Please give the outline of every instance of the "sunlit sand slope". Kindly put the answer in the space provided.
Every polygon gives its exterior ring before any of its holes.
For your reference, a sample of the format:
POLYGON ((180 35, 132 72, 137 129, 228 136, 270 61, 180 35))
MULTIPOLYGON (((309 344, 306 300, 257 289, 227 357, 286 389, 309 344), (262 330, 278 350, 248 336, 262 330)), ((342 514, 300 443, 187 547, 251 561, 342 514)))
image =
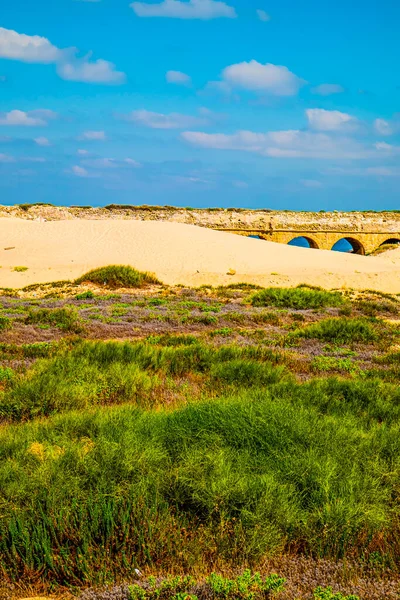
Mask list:
POLYGON ((400 293, 400 250, 375 258, 334 252, 297 248, 177 223, 125 220, 76 220, 43 222, 9 218, 0 219, 0 286, 18 288, 31 284, 76 278, 92 268, 113 264, 130 264, 138 269, 154 272, 163 283, 198 286, 204 284, 218 285, 236 282, 247 282, 262 285, 294 285, 305 283, 331 288, 350 287, 360 289, 373 289, 396 293, 400 293), (27 267, 27 271, 15 272, 14 267, 27 267))

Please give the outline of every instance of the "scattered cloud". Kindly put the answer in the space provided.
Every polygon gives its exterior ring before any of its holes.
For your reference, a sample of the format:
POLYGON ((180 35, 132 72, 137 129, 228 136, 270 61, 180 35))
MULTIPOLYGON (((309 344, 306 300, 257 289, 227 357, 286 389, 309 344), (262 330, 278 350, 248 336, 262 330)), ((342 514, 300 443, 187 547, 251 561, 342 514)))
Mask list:
POLYGON ((384 152, 387 154, 395 154, 400 152, 400 146, 396 146, 385 142, 377 142, 376 144, 375 142, 375 147, 380 153, 384 152))
POLYGON ((311 179, 303 179, 299 182, 305 187, 313 189, 318 189, 322 187, 323 187, 323 185, 320 181, 311 179))
POLYGON ((82 59, 76 59, 70 62, 63 62, 58 65, 57 72, 62 79, 69 81, 114 85, 119 85, 125 83, 126 79, 125 73, 117 71, 113 63, 101 59, 91 62, 88 56, 82 59))
POLYGON ((130 5, 138 17, 162 17, 184 19, 194 19, 209 20, 222 17, 231 18, 236 18, 237 15, 235 9, 224 2, 216 0, 190 0, 186 2, 179 0, 164 0, 163 2, 155 4, 149 4, 146 2, 134 2, 130 5))
POLYGON ((348 137, 341 137, 333 136, 323 133, 295 130, 258 133, 250 131, 239 131, 234 134, 211 134, 200 132, 187 131, 182 133, 182 137, 186 142, 199 147, 226 150, 235 150, 256 153, 266 157, 283 158, 312 158, 324 160, 329 159, 363 159, 378 156, 375 147, 367 147, 348 137))
POLYGON ((131 112, 130 114, 125 116, 127 120, 132 121, 142 126, 154 129, 184 129, 188 127, 204 126, 210 123, 207 117, 195 117, 178 113, 172 113, 166 114, 153 112, 142 109, 131 112))
POLYGON ((47 125, 49 120, 57 117, 57 114, 52 111, 44 109, 25 112, 20 110, 13 110, 6 113, 0 113, 0 125, 11 126, 43 126, 47 125))
POLYGON ((307 109, 306 114, 310 127, 315 130, 320 131, 339 131, 344 129, 348 129, 358 124, 358 120, 350 115, 336 110, 332 111, 321 109, 307 109))
POLYGON ((137 168, 143 167, 141 166, 143 165, 139 162, 133 159, 129 158, 125 158, 123 162, 127 164, 132 167, 137 168))
POLYGON ((247 182, 240 180, 235 180, 237 181, 233 181, 232 184, 233 186, 239 189, 246 189, 250 186, 249 185, 247 182))
POLYGON ((110 169, 125 168, 131 167, 132 168, 139 168, 143 165, 137 161, 133 159, 129 158, 120 159, 108 158, 96 158, 92 159, 86 159, 81 161, 81 164, 87 167, 98 169, 106 170, 110 169))
POLYGON ((267 22, 271 20, 271 18, 269 14, 264 10, 260 9, 257 9, 256 12, 258 17, 260 21, 267 22))
POLYGON ((231 65, 225 68, 222 73, 222 82, 233 88, 240 88, 245 90, 260 91, 274 95, 281 96, 292 96, 297 94, 301 86, 305 84, 306 82, 294 74, 287 67, 268 63, 264 65, 254 60, 231 65))
POLYGON ((166 79, 168 83, 171 83, 181 85, 187 85, 185 86, 191 85, 192 80, 190 76, 184 73, 183 72, 170 70, 166 74, 166 79))
POLYGON ((100 59, 91 62, 91 52, 82 58, 78 58, 78 49, 74 47, 61 49, 52 44, 47 38, 35 35, 31 36, 0 27, 0 57, 30 63, 57 64, 57 74, 65 80, 89 83, 118 85, 125 83, 127 77, 124 73, 117 71, 115 65, 108 61, 100 59))
POLYGON ((337 84, 329 84, 325 83, 327 84, 321 84, 311 89, 311 93, 322 96, 327 96, 342 93, 345 91, 343 87, 341 85, 337 84))
POLYGON ((71 170, 73 174, 79 177, 86 178, 84 177, 89 177, 89 172, 84 168, 80 166, 76 165, 74 166, 73 166, 71 170))
POLYGON ((366 173, 370 175, 373 175, 381 177, 399 177, 400 175, 400 169, 398 168, 386 167, 381 166, 379 167, 370 167, 366 169, 366 173))
POLYGON ((34 141, 38 146, 49 146, 51 145, 49 141, 46 137, 37 137, 39 138, 35 138, 34 141))
POLYGON ((106 135, 104 131, 86 131, 82 134, 82 138, 86 140, 97 141, 102 141, 106 140, 106 135))
POLYGON ((78 155, 81 156, 85 156, 89 155, 89 151, 88 151, 84 149, 78 149, 77 152, 78 155))
POLYGON ((41 37, 36 35, 32 36, 18 33, 18 32, 0 27, 0 57, 2 58, 18 60, 30 63, 43 63, 48 64, 56 62, 62 58, 62 51, 51 43, 47 38, 41 37))
POLYGON ((0 153, 0 163, 9 163, 14 161, 14 158, 8 155, 0 153))
POLYGON ((377 133, 381 135, 390 136, 394 134, 395 133, 395 129, 394 125, 390 122, 386 120, 379 118, 377 118, 374 122, 374 128, 377 133))

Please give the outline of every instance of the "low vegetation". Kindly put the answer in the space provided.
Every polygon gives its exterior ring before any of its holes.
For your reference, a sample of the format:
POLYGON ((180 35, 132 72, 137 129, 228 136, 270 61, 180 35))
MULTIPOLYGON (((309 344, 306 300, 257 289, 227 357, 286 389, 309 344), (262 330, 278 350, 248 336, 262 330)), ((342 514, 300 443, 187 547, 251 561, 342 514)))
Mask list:
POLYGON ((302 287, 291 290, 254 290, 245 285, 201 289, 145 287, 136 291, 91 289, 86 285, 52 288, 43 299, 29 295, 1 297, 0 312, 0 574, 6 583, 78 587, 129 581, 108 591, 85 591, 87 600, 170 599, 185 600, 281 598, 285 600, 376 600, 397 598, 400 548, 399 474, 400 402, 399 332, 393 317, 399 301, 397 297, 381 297, 372 292, 354 296, 302 287), (314 565, 330 565, 316 568, 313 576, 305 572, 314 565), (334 577, 325 574, 336 568, 334 577))
POLYGON ((298 309, 316 309, 324 307, 335 307, 340 306, 344 302, 342 294, 338 292, 331 292, 320 289, 312 289, 304 286, 300 286, 296 288, 267 288, 255 293, 250 297, 250 301, 253 306, 275 306, 283 308, 298 309))
POLYGON ((98 285, 106 286, 108 288, 140 288, 147 284, 158 284, 160 283, 155 276, 149 273, 139 271, 129 266, 116 265, 95 269, 85 274, 76 281, 77 284, 88 282, 98 285))

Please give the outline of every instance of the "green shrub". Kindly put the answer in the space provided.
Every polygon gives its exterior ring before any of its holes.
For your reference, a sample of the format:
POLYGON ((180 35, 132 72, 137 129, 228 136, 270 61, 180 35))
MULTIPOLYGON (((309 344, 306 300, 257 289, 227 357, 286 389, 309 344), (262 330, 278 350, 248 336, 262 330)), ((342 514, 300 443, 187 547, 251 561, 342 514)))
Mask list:
POLYGON ((88 291, 83 292, 75 296, 76 300, 92 299, 96 296, 95 295, 92 291, 88 290, 88 291))
POLYGON ((4 367, 0 365, 0 384, 9 382, 13 379, 14 375, 14 371, 10 368, 8 367, 4 367))
POLYGON ((263 386, 276 383, 282 379, 287 373, 285 367, 279 367, 273 366, 267 363, 261 363, 250 360, 243 360, 238 359, 214 364, 211 370, 211 378, 228 384, 248 387, 255 386, 263 386))
POLYGON ((143 287, 147 284, 158 284, 160 283, 154 275, 146 272, 141 272, 129 266, 115 265, 92 270, 75 281, 76 284, 79 284, 89 282, 99 285, 105 286, 109 288, 117 288, 121 287, 132 288, 139 288, 143 287))
POLYGON ((0 331, 3 331, 12 327, 12 323, 11 319, 5 316, 1 316, 0 314, 0 331))
POLYGON ((40 325, 47 325, 58 328, 67 332, 80 333, 83 329, 79 315, 75 308, 67 308, 44 309, 30 310, 26 318, 26 322, 29 324, 40 325))
POLYGON ((322 340, 328 342, 343 344, 355 342, 372 342, 377 340, 377 334, 373 326, 368 321, 361 319, 339 318, 331 318, 310 325, 297 333, 298 336, 306 338, 313 338, 322 340))
POLYGON ((253 294, 250 298, 250 303, 255 307, 274 306, 292 309, 315 309, 325 307, 336 307, 342 305, 344 301, 341 292, 332 292, 319 289, 311 289, 304 287, 299 287, 295 288, 267 288, 253 294))
POLYGON ((178 577, 170 577, 162 580, 158 580, 154 577, 151 577, 141 585, 137 584, 129 586, 129 600, 186 600, 190 599, 194 600, 196 597, 188 593, 188 590, 195 585, 195 581, 191 576, 178 577))
POLYGON ((16 421, 31 419, 40 416, 48 416, 52 414, 77 409, 83 409, 98 405, 117 404, 133 401, 144 403, 148 393, 157 382, 135 364, 124 364, 117 360, 107 365, 100 365, 81 353, 75 353, 71 351, 52 360, 45 360, 37 362, 29 373, 29 377, 17 380, 11 388, 0 401, 0 417, 16 421))
POLYGON ((313 594, 314 600, 360 600, 358 596, 352 595, 344 595, 340 592, 336 593, 333 592, 331 587, 323 588, 324 587, 319 587, 315 589, 313 594))
POLYGON ((28 267, 22 266, 17 266, 13 268, 13 271, 16 272, 24 272, 28 270, 28 267))
POLYGON ((271 593, 275 593, 283 590, 285 580, 274 573, 264 579, 258 573, 252 574, 250 570, 245 570, 243 574, 238 576, 234 579, 229 579, 213 572, 206 580, 211 589, 211 598, 214 600, 255 600, 270 597, 271 593))
POLYGON ((347 358, 339 358, 327 356, 316 356, 312 361, 311 365, 313 370, 317 372, 324 372, 335 371, 351 373, 359 372, 359 368, 351 359, 347 358))

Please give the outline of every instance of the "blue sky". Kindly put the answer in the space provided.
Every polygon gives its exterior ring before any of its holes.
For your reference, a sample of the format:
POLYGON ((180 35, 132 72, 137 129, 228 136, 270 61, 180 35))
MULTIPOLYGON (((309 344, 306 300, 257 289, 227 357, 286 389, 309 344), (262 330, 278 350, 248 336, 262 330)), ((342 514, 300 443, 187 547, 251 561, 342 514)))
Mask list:
POLYGON ((0 14, 0 203, 47 202, 63 205, 98 205, 114 203, 323 210, 399 209, 400 157, 400 88, 398 28, 400 20, 400 4, 394 0, 338 0, 334 2, 286 0, 148 0, 139 3, 127 0, 15 0, 2 3, 0 14))

